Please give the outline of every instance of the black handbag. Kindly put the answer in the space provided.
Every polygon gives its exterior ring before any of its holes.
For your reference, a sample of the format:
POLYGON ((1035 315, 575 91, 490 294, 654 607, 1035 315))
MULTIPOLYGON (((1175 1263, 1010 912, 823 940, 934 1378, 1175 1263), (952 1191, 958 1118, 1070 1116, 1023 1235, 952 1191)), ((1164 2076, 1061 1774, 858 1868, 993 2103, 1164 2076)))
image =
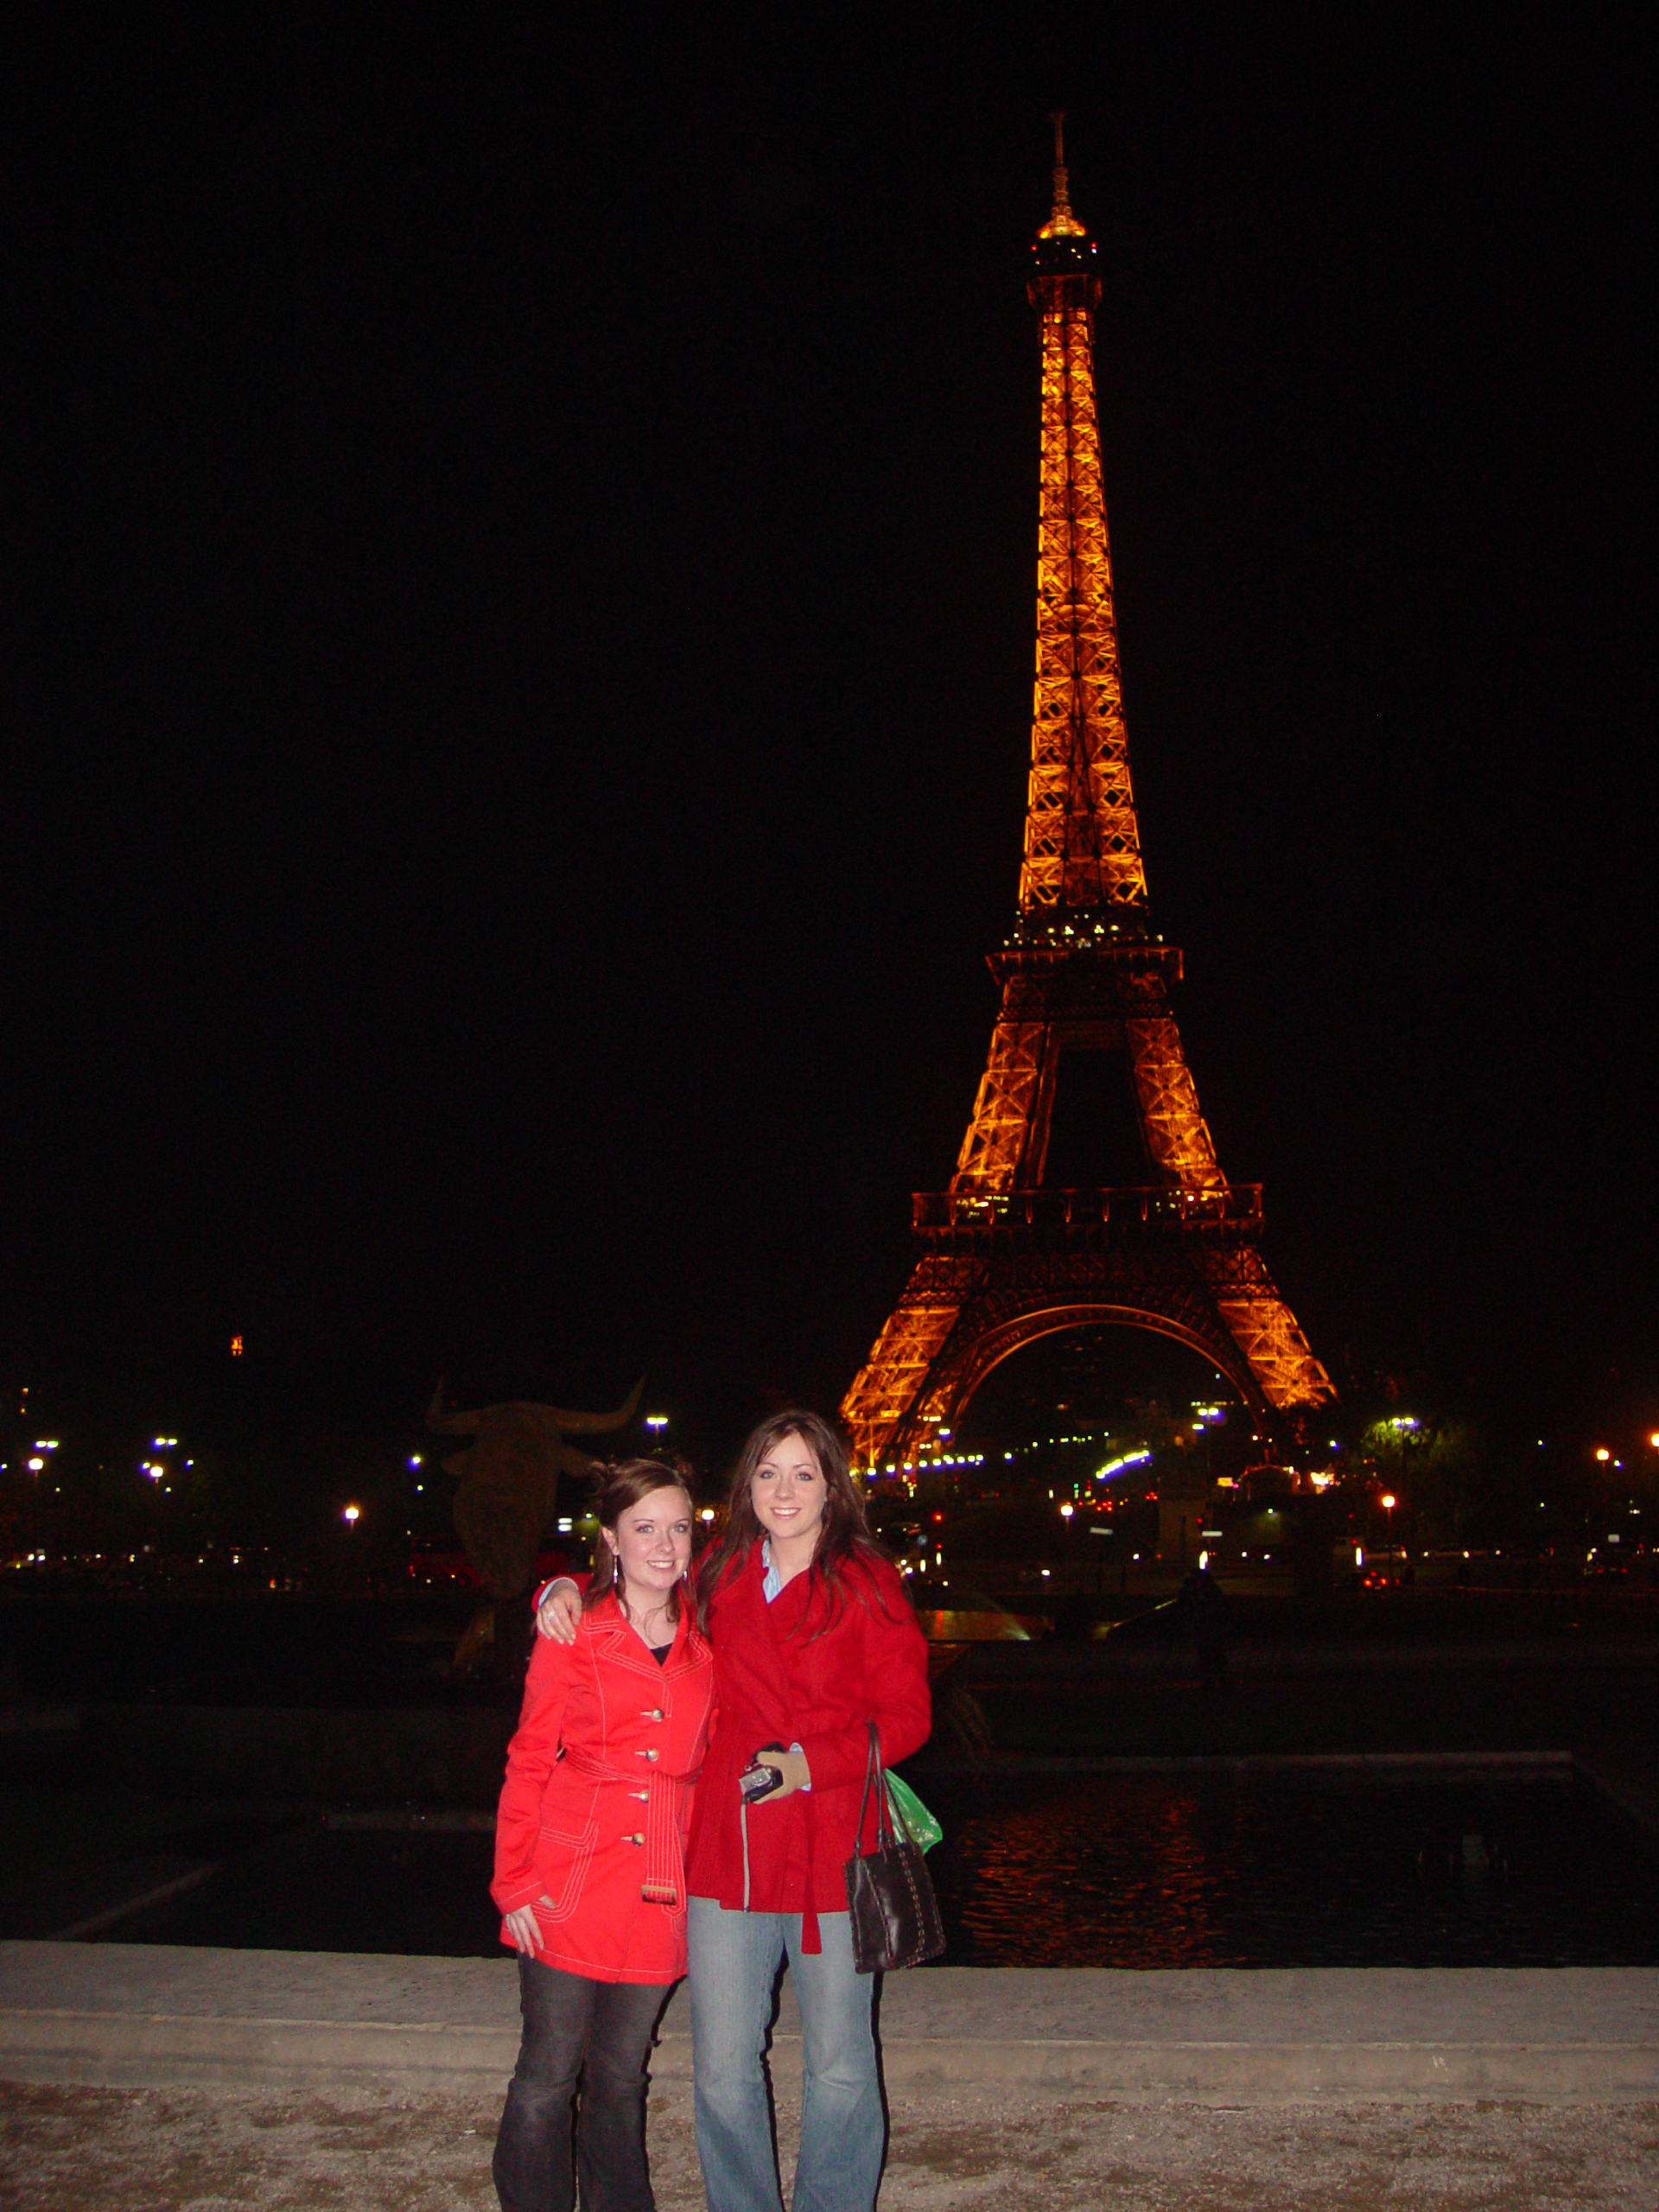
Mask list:
POLYGON ((851 1938, 856 1970, 862 1974, 907 1967, 939 1955, 946 1945, 937 1899, 919 1848, 909 1840, 896 1838, 891 1823, 876 1723, 869 1723, 869 1756, 857 1835, 861 1844, 872 1790, 876 1797, 876 1848, 868 1853, 856 1851, 845 1867, 851 1938))

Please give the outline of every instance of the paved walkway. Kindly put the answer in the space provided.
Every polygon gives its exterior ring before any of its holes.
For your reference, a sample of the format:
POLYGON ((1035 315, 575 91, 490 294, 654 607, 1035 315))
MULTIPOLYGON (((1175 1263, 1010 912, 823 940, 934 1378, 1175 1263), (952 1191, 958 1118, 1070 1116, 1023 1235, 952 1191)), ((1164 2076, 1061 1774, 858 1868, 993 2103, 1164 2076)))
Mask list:
MULTIPOLYGON (((1659 2108, 1336 2102, 1246 2107, 1135 2104, 957 2088, 947 2094, 895 2095, 881 2212, 1653 2212, 1659 2196, 1659 2108)), ((497 2212, 488 2168, 501 2098, 352 2092, 286 2094, 223 2089, 109 2090, 0 2085, 0 2205, 12 2212, 497 2212)), ((705 2212, 693 2141, 689 2083, 653 2087, 648 2135, 658 2212, 705 2212)), ((779 2098, 785 2174, 792 2159, 798 2101, 779 2098)))
MULTIPOLYGON (((938 1969, 890 1978, 881 1994, 881 2031, 893 2134, 881 2212, 1655 2212, 1659 2204, 1659 1971, 1137 1973, 938 1969)), ((374 2212, 435 2212, 493 2204, 487 2161, 516 2038, 513 1962, 239 1952, 111 1944, 0 1944, 0 2207, 6 2212, 188 2212, 343 2206, 374 2212)), ((699 2209, 683 1993, 671 2005, 653 2065, 650 2139, 660 2212, 699 2209)), ((774 2045, 780 2140, 787 2170, 798 2119, 798 2043, 786 1984, 774 2045)))

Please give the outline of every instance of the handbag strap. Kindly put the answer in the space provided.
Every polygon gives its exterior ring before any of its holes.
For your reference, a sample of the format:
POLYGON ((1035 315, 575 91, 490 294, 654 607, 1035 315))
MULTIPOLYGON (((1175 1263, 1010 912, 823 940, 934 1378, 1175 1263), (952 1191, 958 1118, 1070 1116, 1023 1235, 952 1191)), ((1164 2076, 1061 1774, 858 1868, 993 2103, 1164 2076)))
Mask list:
POLYGON ((882 1772, 878 1725, 873 1718, 868 1723, 869 1751, 857 1834, 857 1848, 861 1851, 872 1789, 875 1791, 877 1802, 876 1847, 879 1851, 889 1848, 893 1840, 889 1821, 885 1780, 882 1772))

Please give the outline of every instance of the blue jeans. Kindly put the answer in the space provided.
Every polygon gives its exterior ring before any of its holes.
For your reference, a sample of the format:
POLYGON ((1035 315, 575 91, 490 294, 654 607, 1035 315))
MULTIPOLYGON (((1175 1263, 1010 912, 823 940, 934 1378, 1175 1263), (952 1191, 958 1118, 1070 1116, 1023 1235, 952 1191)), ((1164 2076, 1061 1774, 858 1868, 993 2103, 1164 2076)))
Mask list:
POLYGON ((855 1971, 847 1914, 820 1914, 821 1955, 802 1955, 802 1916, 726 1910, 712 1899, 690 1899, 689 1933, 696 2134, 709 2212, 780 2212, 763 2053, 779 1969, 787 1952, 801 2017, 804 2065, 800 2151, 794 2183, 793 2212, 871 2212, 884 2158, 886 2130, 871 2024, 874 1978, 855 1971))
POLYGON ((645 2063, 652 2032, 670 1993, 666 1986, 599 1982, 521 1955, 518 1961, 524 2037, 494 2148, 493 2174, 503 2212, 572 2212, 572 2108, 579 2075, 582 2093, 575 2143, 583 2212, 655 2212, 645 2151, 645 2063))

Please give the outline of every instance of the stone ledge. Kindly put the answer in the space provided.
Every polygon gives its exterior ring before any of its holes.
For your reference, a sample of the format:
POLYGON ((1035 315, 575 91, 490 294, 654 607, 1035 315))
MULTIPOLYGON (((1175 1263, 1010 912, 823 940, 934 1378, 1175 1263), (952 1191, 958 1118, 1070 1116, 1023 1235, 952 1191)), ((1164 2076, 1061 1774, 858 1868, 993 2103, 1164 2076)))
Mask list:
MULTIPOLYGON (((1223 2104, 1315 2101, 1635 2102, 1659 2100, 1659 1971, 1644 1969, 1192 1971, 1187 1973, 944 1968, 887 1978, 880 1996, 884 2070, 890 2089, 919 2094, 983 2083, 1114 2098, 1223 2104)), ((0 2079, 110 2087, 352 2088, 499 2094, 516 2057, 518 2026, 513 1962, 97 1944, 0 1943, 0 2079)), ((664 2082, 690 2077, 689 2012, 683 1986, 670 2002, 652 2069, 664 2082)), ((774 2039, 786 2073, 798 2069, 798 2021, 786 1980, 774 2039)))

